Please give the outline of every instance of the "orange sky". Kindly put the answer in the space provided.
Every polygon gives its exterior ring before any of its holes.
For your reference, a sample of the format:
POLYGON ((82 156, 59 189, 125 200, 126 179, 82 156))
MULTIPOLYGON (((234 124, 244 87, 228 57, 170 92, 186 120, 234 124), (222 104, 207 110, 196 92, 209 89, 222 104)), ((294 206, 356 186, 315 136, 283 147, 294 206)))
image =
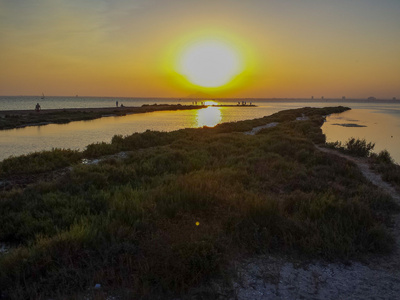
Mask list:
POLYGON ((216 97, 314 97, 337 98, 344 96, 358 98, 373 96, 380 98, 400 97, 400 1, 392 0, 375 1, 371 0, 319 0, 245 1, 233 0, 207 1, 117 0, 113 1, 97 0, 18 0, 12 1, 0 0, 0 95, 59 95, 149 97, 183 97, 201 91, 216 97), (241 53, 245 67, 233 83, 222 88, 205 89, 189 84, 176 71, 176 63, 182 50, 188 43, 203 38, 209 38, 228 42, 241 53))

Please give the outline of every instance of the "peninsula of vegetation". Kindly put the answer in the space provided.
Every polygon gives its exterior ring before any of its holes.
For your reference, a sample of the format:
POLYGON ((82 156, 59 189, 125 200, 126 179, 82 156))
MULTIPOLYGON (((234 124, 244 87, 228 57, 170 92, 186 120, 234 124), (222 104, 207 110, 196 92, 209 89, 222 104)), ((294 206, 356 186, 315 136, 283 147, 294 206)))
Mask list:
POLYGON ((75 121, 91 120, 107 116, 124 116, 128 114, 145 113, 159 111, 187 110, 204 108, 207 106, 201 105, 183 105, 179 104, 175 105, 165 104, 155 104, 151 105, 143 105, 140 107, 123 107, 89 108, 48 109, 39 111, 31 110, 22 110, 0 111, 0 129, 7 129, 20 128, 28 126, 34 126, 52 124, 63 124, 75 121))
MULTIPOLYGON (((395 240, 388 226, 399 207, 390 195, 370 184, 353 162, 319 149, 327 146, 320 127, 326 115, 346 111, 346 107, 288 109, 259 119, 221 124, 212 128, 184 129, 171 132, 148 131, 124 137, 116 134, 110 143, 91 144, 82 152, 59 149, 10 158, 0 162, 0 248, 4 249, 0 255, 0 299, 72 299, 91 298, 106 299, 109 295, 117 299, 168 299, 184 295, 194 288, 208 283, 211 279, 222 278, 229 284, 231 262, 240 257, 250 257, 259 253, 284 254, 301 258, 341 261, 359 260, 366 256, 390 255, 395 247, 395 240)), ((395 185, 400 186, 399 168, 391 163, 389 154, 374 155, 376 170, 392 170, 385 176, 395 185)), ((346 151, 370 150, 372 145, 353 141, 350 149, 338 144, 329 146, 346 151)), ((207 290, 202 299, 218 298, 218 290, 207 290)))

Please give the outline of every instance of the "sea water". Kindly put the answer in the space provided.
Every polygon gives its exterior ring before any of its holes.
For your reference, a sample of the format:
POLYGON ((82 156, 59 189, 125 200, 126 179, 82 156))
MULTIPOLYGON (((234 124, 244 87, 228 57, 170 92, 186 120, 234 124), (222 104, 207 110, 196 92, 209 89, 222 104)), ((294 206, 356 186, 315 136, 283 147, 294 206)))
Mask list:
MULTIPOLYGON (((198 110, 170 111, 128 115, 123 117, 104 117, 96 120, 72 122, 67 124, 53 124, 0 131, 0 160, 13 155, 18 155, 55 148, 85 149, 88 144, 99 142, 109 142, 114 135, 119 134, 124 136, 137 132, 143 132, 147 130, 170 131, 185 128, 193 128, 205 126, 214 126, 220 123, 259 118, 282 110, 303 107, 347 106, 353 109, 340 114, 328 116, 322 128, 327 137, 327 141, 340 141, 344 142, 351 137, 362 138, 376 143, 375 151, 388 150, 398 164, 400 160, 400 103, 393 101, 370 102, 366 101, 327 101, 321 102, 304 100, 259 99, 246 101, 248 105, 252 101, 258 107, 210 107, 198 110)), ((115 107, 117 101, 125 106, 140 106, 144 104, 192 104, 193 100, 188 99, 132 98, 61 97, 46 97, 42 99, 38 97, 0 97, 0 110, 18 110, 33 109, 38 101, 43 109, 106 107, 115 107)), ((242 100, 223 100, 221 104, 234 104, 242 100)), ((196 100, 199 105, 203 100, 196 100)))
POLYGON ((0 111, 5 110, 25 110, 34 109, 37 103, 39 103, 42 109, 53 109, 76 108, 91 108, 116 107, 116 101, 118 101, 118 105, 131 106, 140 106, 144 104, 162 102, 166 103, 179 101, 179 99, 169 99, 147 98, 129 98, 107 97, 81 97, 77 96, 71 97, 47 96, 42 97, 40 96, 0 96, 0 111))

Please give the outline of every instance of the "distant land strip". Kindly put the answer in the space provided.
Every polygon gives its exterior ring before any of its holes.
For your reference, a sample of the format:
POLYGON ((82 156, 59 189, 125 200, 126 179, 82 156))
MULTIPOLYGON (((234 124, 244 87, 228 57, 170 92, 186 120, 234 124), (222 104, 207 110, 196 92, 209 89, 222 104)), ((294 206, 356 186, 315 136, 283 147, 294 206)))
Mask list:
POLYGON ((95 119, 108 116, 124 116, 128 114, 145 113, 159 111, 165 111, 188 110, 205 108, 208 106, 202 105, 183 105, 179 104, 175 105, 165 104, 155 104, 151 105, 144 105, 140 107, 116 107, 94 108, 77 108, 55 109, 46 109, 38 111, 33 110, 14 110, 0 111, 0 130, 19 128, 23 128, 29 126, 38 126, 50 124, 65 124, 74 121, 92 120, 95 119))

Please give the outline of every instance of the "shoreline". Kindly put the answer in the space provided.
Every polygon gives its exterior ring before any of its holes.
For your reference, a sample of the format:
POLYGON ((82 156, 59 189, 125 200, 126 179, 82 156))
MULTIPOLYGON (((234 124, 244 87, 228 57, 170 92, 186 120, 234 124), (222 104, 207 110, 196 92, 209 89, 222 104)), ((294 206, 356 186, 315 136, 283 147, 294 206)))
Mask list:
POLYGON ((0 110, 0 117, 4 117, 6 115, 26 115, 47 114, 63 112, 116 112, 133 113, 138 112, 140 113, 147 112, 147 110, 151 109, 155 111, 163 110, 184 109, 194 109, 207 107, 204 105, 192 105, 170 104, 151 104, 149 105, 135 106, 113 107, 107 107, 85 108, 68 108, 46 109, 41 109, 38 113, 34 109, 18 110, 0 110))
POLYGON ((256 105, 192 105, 170 104, 146 104, 139 107, 130 106, 122 107, 83 108, 71 108, 49 109, 45 109, 38 111, 32 110, 4 110, 0 111, 0 130, 4 130, 22 128, 30 126, 41 126, 51 124, 65 124, 76 121, 81 121, 92 120, 104 117, 115 116, 123 116, 131 114, 145 113, 159 111, 167 111, 186 110, 201 109, 209 107, 256 107, 256 105))
POLYGON ((44 109, 37 112, 34 110, 8 110, 0 111, 0 130, 22 128, 30 126, 40 126, 50 124, 65 124, 76 121, 81 121, 92 120, 104 117, 115 116, 124 116, 129 114, 148 113, 148 112, 163 111, 187 110, 207 108, 203 105, 159 104, 154 104, 152 105, 144 105, 140 107, 114 107, 92 108, 73 108, 51 109, 44 109))

